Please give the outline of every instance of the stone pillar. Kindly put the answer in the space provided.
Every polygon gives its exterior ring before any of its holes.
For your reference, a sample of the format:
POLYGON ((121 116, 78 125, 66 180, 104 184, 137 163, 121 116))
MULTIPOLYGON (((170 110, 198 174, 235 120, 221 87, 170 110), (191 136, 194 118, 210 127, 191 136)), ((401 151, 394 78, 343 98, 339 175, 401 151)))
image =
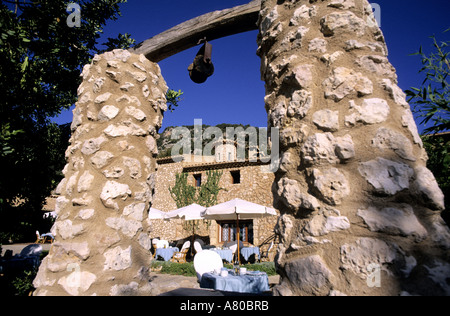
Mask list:
POLYGON ((427 157, 409 106, 402 91, 397 85, 397 74, 387 58, 387 50, 382 33, 370 14, 371 10, 366 0, 263 0, 259 23, 260 31, 258 52, 262 60, 262 78, 266 83, 266 107, 270 127, 280 128, 281 163, 273 188, 275 205, 281 212, 276 231, 281 240, 276 259, 277 268, 282 278, 274 293, 280 295, 351 295, 450 294, 448 279, 450 272, 450 232, 439 215, 444 208, 444 197, 432 174, 426 167, 427 157))
POLYGON ((147 60, 144 56, 132 55, 127 51, 115 50, 93 58, 92 64, 85 66, 82 73, 83 81, 78 90, 79 98, 73 116, 71 144, 66 153, 67 164, 63 172, 65 177, 56 190, 59 195, 56 206, 58 217, 52 231, 56 238, 48 256, 43 260, 34 283, 36 290, 35 295, 144 295, 149 286, 148 270, 151 258, 147 214, 153 198, 157 149, 155 137, 162 121, 163 113, 167 108, 165 97, 167 86, 161 75, 159 66, 147 60))

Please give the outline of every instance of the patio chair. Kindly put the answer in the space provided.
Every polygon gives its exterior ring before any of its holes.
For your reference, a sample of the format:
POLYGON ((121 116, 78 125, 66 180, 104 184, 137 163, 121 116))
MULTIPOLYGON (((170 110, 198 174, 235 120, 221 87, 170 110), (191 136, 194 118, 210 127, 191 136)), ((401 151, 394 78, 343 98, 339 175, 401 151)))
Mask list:
POLYGON ((179 252, 175 252, 173 255, 172 259, 170 260, 171 262, 186 263, 186 256, 189 250, 190 246, 190 241, 186 241, 183 245, 181 251, 179 252))
POLYGON ((216 270, 220 270, 223 266, 222 260, 219 254, 213 251, 209 250, 205 250, 196 254, 194 258, 194 268, 196 272, 199 284, 201 280, 204 273, 212 272, 216 270))
POLYGON ((37 238, 35 242, 35 244, 44 244, 48 242, 51 243, 53 243, 54 238, 52 234, 50 233, 40 235, 39 231, 36 231, 36 234, 37 238))
POLYGON ((166 240, 158 240, 156 244, 156 248, 169 248, 169 242, 166 240))
POLYGON ((274 241, 273 240, 270 244, 270 245, 266 251, 261 253, 260 258, 260 262, 264 260, 265 261, 269 261, 269 253, 271 249, 272 249, 274 245, 274 241))
POLYGON ((195 241, 194 244, 194 248, 196 252, 197 253, 201 253, 199 252, 203 251, 202 245, 197 241, 195 241))
POLYGON ((44 243, 44 239, 46 239, 40 235, 39 231, 36 231, 36 235, 37 239, 36 238, 35 244, 42 244, 44 243))

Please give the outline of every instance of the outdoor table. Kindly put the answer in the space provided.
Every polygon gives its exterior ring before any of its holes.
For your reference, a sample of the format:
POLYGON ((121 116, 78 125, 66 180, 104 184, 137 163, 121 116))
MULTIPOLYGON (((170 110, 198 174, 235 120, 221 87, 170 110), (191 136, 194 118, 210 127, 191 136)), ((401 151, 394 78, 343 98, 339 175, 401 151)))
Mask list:
POLYGON ((208 250, 211 250, 219 254, 222 259, 230 263, 231 263, 233 258, 233 254, 231 249, 226 249, 212 248, 208 250))
POLYGON ((171 247, 167 248, 157 248, 155 253, 155 257, 156 259, 159 255, 164 261, 168 261, 174 256, 172 255, 176 252, 179 252, 179 248, 175 247, 171 247))
POLYGON ((240 253, 246 261, 254 254, 256 255, 254 256, 260 256, 260 252, 259 247, 243 247, 240 251, 240 253))
POLYGON ((244 293, 252 293, 256 294, 264 292, 270 290, 269 285, 268 275, 266 273, 257 271, 247 271, 245 275, 235 276, 233 270, 228 270, 229 276, 223 277, 213 272, 203 274, 201 279, 200 286, 202 288, 207 288, 222 291, 244 293))

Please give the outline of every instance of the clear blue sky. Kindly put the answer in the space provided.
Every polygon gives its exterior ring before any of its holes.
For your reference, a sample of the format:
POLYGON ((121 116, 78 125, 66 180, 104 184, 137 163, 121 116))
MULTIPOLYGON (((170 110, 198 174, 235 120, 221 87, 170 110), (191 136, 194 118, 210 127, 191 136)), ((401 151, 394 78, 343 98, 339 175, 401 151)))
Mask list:
MULTIPOLYGON (((176 90, 181 89, 184 93, 183 100, 174 113, 166 113, 162 130, 168 126, 193 125, 196 118, 202 118, 205 125, 214 125, 222 123, 236 123, 249 124, 259 127, 267 126, 267 115, 264 108, 264 83, 260 79, 260 59, 256 54, 257 46, 256 42, 257 30, 213 41, 213 61, 215 65, 215 74, 204 84, 198 85, 190 81, 187 69, 198 51, 198 47, 182 52, 159 63, 164 77, 170 88, 176 90)), ((450 33, 442 34, 446 29, 450 28, 450 0, 440 0, 415 1, 407 0, 373 0, 381 6, 381 27, 385 36, 389 50, 389 59, 397 70, 400 87, 405 90, 413 86, 420 86, 424 77, 418 74, 421 65, 419 56, 408 56, 417 51, 422 44, 426 52, 432 48, 429 36, 434 34, 441 40, 449 40, 450 33)), ((178 24, 202 14, 247 3, 251 0, 128 0, 128 3, 121 5, 122 17, 108 24, 105 29, 104 38, 114 37, 119 33, 129 33, 139 42, 158 34, 178 24)), ((70 122, 72 118, 71 112, 66 112, 54 121, 58 123, 70 122)))

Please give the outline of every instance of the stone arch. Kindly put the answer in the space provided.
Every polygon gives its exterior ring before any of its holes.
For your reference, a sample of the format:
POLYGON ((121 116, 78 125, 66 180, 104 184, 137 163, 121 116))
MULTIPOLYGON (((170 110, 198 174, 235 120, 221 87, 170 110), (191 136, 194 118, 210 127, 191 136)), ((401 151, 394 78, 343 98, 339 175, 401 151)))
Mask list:
MULTIPOLYGON (((279 295, 347 295, 450 294, 447 278, 450 270, 450 231, 439 216, 443 206, 443 195, 430 171, 426 167, 426 157, 411 111, 397 82, 395 70, 387 59, 387 51, 381 31, 370 17, 367 0, 338 0, 318 1, 296 0, 255 0, 240 9, 258 20, 259 36, 258 53, 262 60, 261 73, 266 85, 266 106, 270 127, 279 127, 281 164, 273 188, 275 204, 281 212, 276 231, 282 241, 275 261, 282 280, 274 292, 279 295)), ((57 240, 42 264, 35 281, 36 295, 106 295, 145 294, 149 286, 147 277, 149 241, 145 233, 147 228, 145 211, 152 203, 156 148, 155 136, 166 108, 164 93, 167 88, 158 66, 141 55, 116 50, 94 58, 93 64, 85 66, 72 126, 73 134, 67 153, 68 164, 64 170, 65 178, 58 187, 59 197, 57 203, 58 219, 53 229, 57 240)), ((133 51, 156 62, 196 43, 207 31, 193 31, 194 40, 177 39, 178 48, 169 51, 167 43, 151 50, 146 42, 133 51)), ((232 18, 229 25, 247 23, 232 18)))

